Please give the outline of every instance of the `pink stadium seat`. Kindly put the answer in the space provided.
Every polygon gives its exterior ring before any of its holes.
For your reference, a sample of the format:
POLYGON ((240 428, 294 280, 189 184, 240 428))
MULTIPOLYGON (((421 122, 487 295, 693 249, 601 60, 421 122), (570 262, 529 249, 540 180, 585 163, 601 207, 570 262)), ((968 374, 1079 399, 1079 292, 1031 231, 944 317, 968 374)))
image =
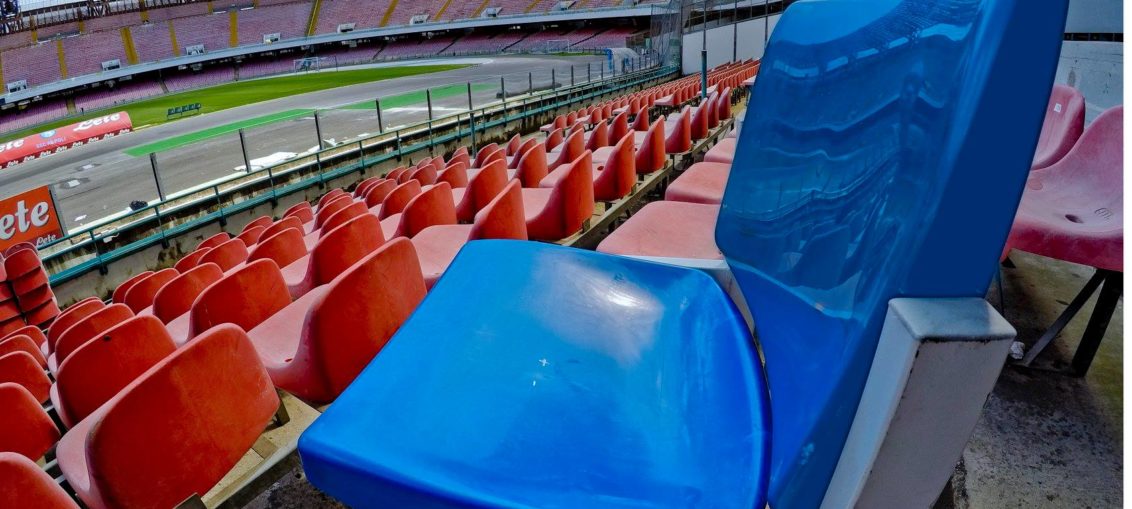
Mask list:
POLYGON ((340 192, 331 199, 317 209, 313 226, 308 225, 308 234, 321 228, 324 221, 343 208, 353 203, 353 199, 347 194, 340 192))
POLYGON ((114 507, 174 507, 194 494, 206 494, 252 446, 277 410, 280 401, 250 342, 242 331, 232 326, 222 326, 207 331, 148 370, 67 433, 56 448, 60 469, 83 503, 92 509, 114 507))
POLYGON ((572 162, 582 155, 585 150, 584 132, 579 130, 571 133, 562 144, 547 153, 547 164, 548 170, 552 171, 562 165, 572 162))
POLYGON ((314 210, 316 212, 322 209, 325 205, 341 196, 345 194, 343 190, 339 188, 335 188, 328 191, 319 199, 317 206, 314 210))
POLYGON ((542 145, 536 138, 532 137, 523 141, 514 155, 509 155, 507 159, 508 163, 507 165, 508 169, 517 169, 522 156, 524 154, 532 147, 536 145, 542 145))
POLYGON ((34 357, 26 352, 19 351, 0 356, 0 383, 11 382, 22 386, 29 391, 37 402, 44 403, 48 400, 51 382, 47 375, 34 357))
POLYGON ((385 244, 349 268, 329 283, 309 293, 271 316, 248 333, 275 385, 305 400, 318 404, 331 402, 377 354, 424 297, 426 290, 411 242, 406 239, 395 239, 385 244))
MULTIPOLYGON (((22 385, 10 382, 0 383, 0 408, 4 409, 5 418, 0 420, 0 453, 17 453, 33 461, 40 459, 59 439, 61 435, 57 427, 34 396, 22 385)), ((0 504, 0 507, 10 507, 14 509, 19 506, 8 506, 0 504)), ((7 484, 8 479, 3 477, 4 481, 0 485, 7 484)))
POLYGON ((677 154, 689 151, 692 147, 692 122, 691 117, 692 109, 686 106, 679 115, 674 118, 670 118, 665 121, 665 150, 667 154, 677 154))
POLYGON ((713 204, 721 203, 724 191, 731 167, 730 163, 716 163, 702 162, 694 164, 669 185, 666 191, 665 200, 694 203, 713 204))
POLYGON ((586 137, 585 149, 592 151, 610 144, 609 133, 609 125, 603 122, 598 122, 596 126, 586 137))
POLYGON ((692 108, 692 115, 690 121, 690 129, 689 134, 691 140, 696 141, 701 140, 706 138, 710 127, 710 116, 709 111, 712 98, 710 97, 698 106, 692 108))
POLYGON ((0 484, 0 507, 50 509, 79 509, 79 507, 55 481, 52 477, 31 460, 22 455, 12 452, 0 452, 0 477, 6 481, 0 484))
POLYGON ((176 350, 176 346, 162 322, 153 316, 135 316, 103 332, 99 341, 90 341, 81 346, 59 366, 55 384, 51 390, 51 398, 65 426, 72 427, 97 409, 140 375, 176 350))
POLYGON ((1033 171, 1026 186, 1007 245, 1013 248, 1061 260, 1113 271, 1122 272, 1123 266, 1123 157, 1122 153, 1123 127, 1123 108, 1118 106, 1104 112, 1093 121, 1070 151, 1060 160, 1047 168, 1033 171))
POLYGON ((506 155, 510 157, 515 155, 518 153, 522 140, 520 134, 515 134, 508 142, 506 146, 506 155))
POLYGON ((1073 87, 1055 84, 1052 91, 1031 169, 1041 169, 1051 166, 1067 154, 1083 133, 1085 121, 1085 103, 1083 95, 1073 87))
POLYGON ((732 137, 727 137, 722 139, 707 151, 704 158, 704 162, 723 163, 730 165, 732 162, 737 145, 738 138, 732 137))
POLYGON ((301 228, 287 228, 260 242, 249 254, 248 263, 261 259, 270 259, 280 266, 284 267, 306 255, 308 251, 301 228))
POLYGON ((383 177, 378 176, 365 179, 356 186, 353 195, 356 198, 363 198, 370 187, 385 179, 383 177))
POLYGON ((592 177, 591 154, 588 150, 581 156, 571 163, 563 175, 549 188, 523 189, 522 194, 528 237, 534 240, 557 241, 575 234, 592 215, 594 210, 594 190, 592 177))
POLYGON ((470 241, 480 239, 504 239, 527 240, 521 188, 517 181, 511 181, 502 192, 476 215, 475 222, 471 225, 439 225, 426 228, 412 238, 426 286, 430 289, 441 276, 463 245, 470 241))
POLYGON ((446 183, 441 183, 430 187, 413 197, 406 206, 402 213, 394 214, 381 221, 382 232, 385 239, 392 239, 398 237, 412 237, 425 228, 435 225, 456 224, 457 220, 452 188, 446 183))
POLYGON ((228 271, 236 267, 245 262, 248 256, 248 252, 247 247, 244 242, 238 238, 234 238, 223 243, 210 250, 201 257, 198 264, 214 263, 224 271, 228 271))
POLYGON ((141 281, 152 276, 155 273, 152 271, 145 271, 131 277, 117 287, 112 294, 112 303, 123 303, 127 292, 135 285, 141 281))
POLYGON ((547 162, 547 153, 544 145, 539 143, 535 143, 517 158, 518 162, 516 169, 513 175, 509 172, 510 179, 518 179, 522 187, 533 188, 538 187, 540 182, 549 174, 547 162))
POLYGON ((369 210, 364 202, 359 201, 355 201, 337 211, 326 220, 318 231, 309 234, 304 237, 304 243, 308 252, 320 238, 344 223, 358 216, 369 213, 369 210))
POLYGON ((466 168, 471 168, 472 163, 467 146, 461 146, 453 152, 448 161, 449 164, 456 162, 460 162, 464 164, 466 168))
POLYGON ((485 165, 488 157, 492 155, 496 151, 500 150, 500 147, 495 143, 491 143, 479 149, 474 161, 473 167, 479 168, 485 165))
POLYGON ((409 180, 395 188, 382 200, 381 205, 369 208, 370 212, 378 216, 378 218, 383 220, 395 214, 402 212, 410 200, 421 192, 422 188, 419 182, 415 180, 409 180))
POLYGON ((0 356, 19 351, 26 352, 33 357, 43 370, 47 365, 46 358, 41 350, 31 337, 21 334, 6 337, 0 341, 0 356))
POLYGON ((724 258, 715 243, 714 235, 719 206, 691 203, 661 201, 647 204, 631 218, 615 230, 600 243, 596 250, 604 253, 634 256, 663 257, 718 260, 724 258))
POLYGON ((169 268, 154 273, 149 277, 138 282, 129 289, 126 293, 123 302, 136 314, 152 306, 154 297, 161 288, 180 274, 175 269, 169 268))
MULTIPOLYGON (((372 209, 379 206, 392 191, 397 188, 398 184, 395 179, 384 179, 368 189, 365 196, 365 200, 366 206, 372 209)), ((467 178, 465 174, 464 178, 467 178)))
POLYGON ((48 359, 48 369, 53 373, 57 373, 58 367, 73 352, 88 341, 94 339, 100 334, 112 327, 134 316, 133 312, 124 304, 116 303, 97 310, 68 328, 58 339, 54 346, 54 350, 48 359))
POLYGON ((309 255, 302 256, 281 269, 285 285, 292 298, 299 298, 318 286, 326 284, 350 266, 382 245, 385 241, 379 220, 373 214, 363 214, 334 229, 316 243, 309 255))
POLYGON ((193 268, 198 265, 200 258, 204 256, 204 255, 213 248, 205 248, 196 250, 187 254, 175 263, 173 268, 177 270, 178 272, 183 273, 193 268))

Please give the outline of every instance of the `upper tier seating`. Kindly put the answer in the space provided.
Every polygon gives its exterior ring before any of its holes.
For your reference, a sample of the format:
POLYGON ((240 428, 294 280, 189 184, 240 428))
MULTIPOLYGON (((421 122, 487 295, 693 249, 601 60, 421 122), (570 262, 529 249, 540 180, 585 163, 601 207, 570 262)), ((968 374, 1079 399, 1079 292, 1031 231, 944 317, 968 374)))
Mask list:
POLYGON ((355 30, 380 27, 382 17, 388 8, 391 0, 379 0, 375 1, 359 0, 322 0, 315 34, 330 34, 337 33, 337 27, 342 24, 353 23, 355 30))
POLYGON ((62 39, 68 74, 74 76, 102 72, 102 62, 112 60, 119 60, 120 65, 124 67, 129 64, 120 30, 107 31, 88 33, 77 36, 62 39))
POLYGON ((22 79, 27 81, 28 86, 40 85, 60 80, 62 77, 58 59, 56 42, 49 42, 15 48, 4 51, 0 58, 5 82, 14 82, 22 79))
POLYGON ((139 25, 134 25, 129 28, 140 62, 149 62, 172 58, 181 54, 181 48, 173 48, 169 24, 165 22, 157 22, 151 19, 151 23, 139 25))
POLYGON ((306 22, 311 10, 311 4, 306 2, 298 2, 271 6, 263 6, 248 10, 238 10, 238 32, 240 44, 262 44, 264 40, 264 35, 278 33, 281 39, 288 39, 305 36, 306 22))
POLYGON ((172 20, 174 30, 179 47, 174 49, 181 55, 185 55, 187 46, 203 45, 206 52, 230 47, 229 41, 231 32, 230 17, 226 11, 213 14, 180 18, 172 20))

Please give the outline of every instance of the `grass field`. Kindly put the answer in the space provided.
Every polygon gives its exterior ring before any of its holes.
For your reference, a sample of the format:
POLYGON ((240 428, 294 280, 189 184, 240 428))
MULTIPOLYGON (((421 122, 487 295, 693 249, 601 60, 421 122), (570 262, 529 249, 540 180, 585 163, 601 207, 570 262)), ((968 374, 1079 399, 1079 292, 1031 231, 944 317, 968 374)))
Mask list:
POLYGON ((293 75, 274 78, 234 82, 207 88, 167 95, 65 119, 6 134, 4 140, 18 138, 99 116, 109 112, 124 111, 129 113, 134 126, 155 125, 167 122, 166 115, 169 108, 200 102, 202 106, 201 113, 207 113, 274 99, 328 89, 389 79, 463 68, 468 65, 423 65, 419 66, 388 67, 293 75))
MULTIPOLYGON (((427 99, 425 90, 419 90, 381 98, 382 110, 426 103, 427 99)), ((431 96, 434 102, 440 99, 467 94, 467 84, 452 84, 431 88, 431 96)), ((339 109, 360 110, 368 110, 374 108, 374 101, 365 101, 340 107, 339 109)), ((495 85, 483 83, 472 84, 473 93, 493 89, 495 85)))

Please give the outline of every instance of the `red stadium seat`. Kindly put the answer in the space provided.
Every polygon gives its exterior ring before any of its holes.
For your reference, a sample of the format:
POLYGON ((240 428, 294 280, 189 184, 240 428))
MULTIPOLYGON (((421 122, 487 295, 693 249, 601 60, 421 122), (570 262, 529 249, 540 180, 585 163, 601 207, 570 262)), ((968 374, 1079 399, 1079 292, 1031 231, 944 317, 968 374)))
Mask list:
POLYGON ((719 205, 661 201, 647 204, 631 218, 606 237, 597 247, 596 251, 618 255, 720 260, 724 258, 715 243, 714 234, 719 205))
POLYGON ((214 263, 224 271, 228 271, 236 267, 245 262, 248 256, 248 252, 247 247, 242 240, 236 238, 225 242, 208 251, 199 261, 198 264, 214 263))
POLYGON ((585 151, 582 156, 569 164, 569 169, 549 188, 523 189, 522 194, 528 237, 535 240, 554 241, 563 239, 579 231, 586 220, 592 216, 594 209, 594 201, 591 160, 591 152, 585 151))
POLYGON ((375 207, 370 207, 370 212, 378 216, 379 219, 384 219, 395 214, 402 212, 410 200, 421 192, 422 188, 419 182, 415 180, 409 180, 390 191, 380 205, 375 207))
POLYGON ((113 397, 135 379, 177 349, 173 340, 160 320, 153 316, 138 316, 127 320, 101 334, 100 340, 87 342, 80 347, 59 366, 56 382, 51 391, 52 400, 65 426, 72 427, 113 397))
POLYGON ((634 148, 634 138, 633 134, 627 134, 615 146, 612 153, 603 165, 595 165, 593 172, 594 188, 594 199, 598 201, 611 201, 619 199, 630 194, 637 180, 636 155, 634 148))
POLYGON ((236 327, 222 326, 208 331, 155 365, 67 433, 56 448, 60 469, 81 500, 90 508, 127 507, 173 507, 195 494, 205 494, 232 468, 257 440, 279 406, 279 399, 247 336, 236 327))
POLYGON ((403 175, 409 171, 408 167, 403 166, 394 169, 386 174, 385 178, 394 182, 395 183, 400 183, 403 175))
POLYGON ((153 275, 154 271, 145 271, 131 277, 117 287, 112 294, 112 303, 123 303, 127 292, 137 283, 153 275))
POLYGON ((291 217, 299 219, 302 224, 311 223, 314 219, 314 214, 312 206, 307 202, 303 201, 289 208, 284 212, 283 217, 285 219, 291 217))
POLYGON ((585 149, 592 151, 610 144, 609 133, 609 127, 606 123, 602 122, 596 124, 596 126, 586 137, 585 149))
POLYGON ((533 188, 538 187, 542 179, 546 177, 548 173, 547 158, 547 153, 544 145, 536 143, 520 156, 518 158, 519 163, 514 174, 511 178, 519 180, 522 187, 533 188))
POLYGON ((406 239, 394 239, 352 266, 328 284, 308 294, 271 316, 248 333, 275 385, 305 400, 318 404, 331 402, 377 354, 424 297, 426 291, 412 244, 406 239))
POLYGON ((26 335, 18 334, 6 337, 0 341, 0 356, 19 351, 26 352, 33 356, 42 369, 46 369, 47 364, 46 357, 32 338, 26 335))
POLYGON ((299 258, 281 269, 286 286, 292 298, 298 298, 320 285, 326 284, 347 268, 385 243, 380 222, 373 214, 365 214, 351 220, 331 231, 317 243, 308 255, 299 258))
POLYGON ((439 225, 426 228, 412 238, 426 286, 431 288, 447 268, 463 245, 471 240, 484 239, 504 239, 527 240, 521 188, 517 181, 511 181, 502 192, 476 215, 474 225, 439 225))
POLYGON ((212 248, 207 248, 203 249, 199 249, 189 253, 184 256, 174 264, 174 267, 178 272, 183 273, 197 266, 201 257, 203 257, 212 248))
POLYGON ((710 96, 698 106, 692 109, 692 114, 690 122, 690 139, 694 141, 704 139, 707 137, 710 126, 709 112, 712 98, 710 96))
POLYGON ((273 217, 269 216, 261 216, 249 222, 241 231, 241 234, 247 232, 252 229, 258 227, 267 227, 274 223, 273 217))
POLYGON ((315 220, 312 227, 308 226, 309 232, 321 228, 324 221, 338 211, 354 202, 348 194, 340 193, 333 198, 325 203, 325 205, 319 207, 315 215, 315 220))
POLYGON ((6 319, 0 319, 0 335, 7 335, 27 325, 22 316, 12 316, 6 319))
POLYGON ((1034 159, 1031 168, 1038 169, 1049 167, 1058 161, 1070 151, 1083 133, 1085 126, 1085 101, 1083 95, 1073 87, 1055 84, 1052 90, 1042 127, 1034 159))
POLYGON ((0 383, 11 382, 22 386, 29 391, 37 402, 44 403, 48 400, 51 382, 47 375, 34 357, 26 352, 19 351, 0 356, 0 383))
POLYGON ((457 220, 452 189, 447 183, 441 183, 430 187, 412 198, 406 206, 402 213, 392 215, 381 221, 382 232, 385 239, 391 239, 403 236, 410 238, 425 228, 435 225, 456 224, 457 220))
POLYGON ((254 246, 258 242, 266 228, 265 226, 256 226, 252 228, 244 230, 241 234, 236 237, 236 239, 240 240, 248 247, 254 246))
POLYGON ((515 134, 508 142, 506 146, 506 156, 513 156, 517 154, 522 141, 520 134, 515 134))
POLYGON ((610 140, 619 140, 632 131, 628 122, 628 113, 621 113, 616 116, 610 126, 609 137, 610 140))
POLYGON ((369 210, 364 202, 354 201, 353 203, 341 209, 326 220, 318 231, 309 234, 304 237, 304 242, 308 252, 320 238, 339 226, 352 219, 358 216, 369 213, 369 210))
POLYGON ((717 204, 721 203, 731 167, 730 163, 716 163, 703 162, 694 164, 669 185, 666 191, 665 200, 709 204, 717 204))
POLYGON ((55 481, 52 477, 31 460, 19 454, 0 452, 0 477, 6 481, 0 484, 0 507, 11 508, 66 509, 79 509, 79 507, 55 481))
POLYGON ((231 236, 225 232, 220 232, 204 240, 198 244, 195 250, 198 251, 215 247, 231 239, 231 236))
POLYGON ((52 324, 47 331, 47 353, 54 352, 54 346, 61 335, 71 326, 93 313, 105 307, 105 304, 95 297, 91 297, 78 302, 67 308, 52 324))
POLYGON ((316 207, 315 208, 316 213, 321 210, 327 204, 341 196, 345 195, 345 192, 341 188, 336 188, 328 191, 320 198, 316 207))
POLYGON ((437 182, 446 182, 453 188, 462 188, 468 186, 468 176, 466 166, 461 162, 452 162, 442 171, 438 175, 437 182))
POLYGON ((727 137, 722 139, 707 151, 704 158, 704 162, 725 163, 729 165, 732 163, 737 144, 738 139, 734 137, 727 137))
POLYGON ((482 147, 478 151, 472 166, 478 168, 486 164, 487 158, 500 149, 497 144, 493 143, 482 147))
POLYGON ((580 131, 575 131, 568 136, 564 143, 559 146, 554 150, 547 153, 547 169, 552 171, 560 166, 571 162, 577 159, 585 150, 584 132, 580 131))
POLYGON ((374 176, 366 179, 359 183, 355 188, 353 195, 356 198, 364 198, 366 192, 369 188, 383 180, 385 178, 380 176, 374 176))
POLYGON ((280 266, 284 267, 307 254, 308 250, 304 241, 304 236, 301 229, 288 228, 260 242, 249 254, 248 263, 261 259, 270 259, 280 266))
MULTIPOLYGON (((16 453, 34 461, 39 459, 54 446, 61 436, 59 430, 32 393, 20 384, 9 382, 0 383, 0 407, 4 412, 5 418, 0 420, 0 453, 16 453)), ((5 482, 0 482, 0 486, 8 482, 8 478, 0 477, 5 482)), ((18 507, 0 504, 0 507, 18 507)))
POLYGON ((416 169, 409 173, 408 178, 409 179, 417 180, 422 186, 434 184, 437 179, 437 171, 431 164, 420 168, 416 169))
POLYGON ((548 153, 551 152, 565 141, 565 130, 560 128, 554 130, 549 133, 544 141, 548 153))
POLYGON ((686 106, 679 115, 674 118, 669 118, 665 123, 665 150, 667 154, 677 154, 687 152, 692 149, 692 131, 691 108, 686 106))
POLYGON ((155 295, 162 287, 179 275, 176 269, 168 268, 154 273, 149 277, 138 282, 129 289, 126 293, 123 302, 136 314, 152 306, 155 295))
POLYGON ((716 114, 718 119, 722 122, 731 118, 731 97, 732 89, 728 87, 724 89, 724 90, 716 106, 717 110, 716 114))
POLYGON ((526 153, 531 147, 538 145, 543 145, 536 138, 532 137, 522 142, 522 143, 514 154, 507 157, 507 168, 512 170, 518 168, 522 155, 526 153))
POLYGON ((172 280, 156 294, 153 307, 153 314, 164 323, 177 344, 181 345, 189 339, 189 312, 197 297, 207 288, 224 276, 223 272, 216 264, 208 263, 198 266, 172 280))
POLYGON ((472 163, 467 146, 461 146, 453 152, 448 161, 448 165, 458 162, 464 164, 465 168, 471 168, 472 163))
MULTIPOLYGON (((35 249, 17 249, 6 254, 3 259, 4 271, 8 280, 13 281, 24 277, 35 271, 42 271, 42 263, 35 249)), ((17 288, 16 293, 22 293, 17 288)))
POLYGON ((493 200, 506 186, 508 179, 505 162, 497 161, 481 169, 469 178, 469 183, 466 188, 458 189, 453 189, 453 197, 456 207, 458 221, 463 222, 471 222, 474 218, 476 213, 493 200))
POLYGON ((220 324, 231 323, 246 331, 253 328, 264 320, 290 303, 291 299, 279 268, 272 260, 258 260, 239 268, 214 283, 203 291, 193 304, 189 314, 189 338, 195 338, 205 331, 220 324))
POLYGON ((30 325, 26 325, 1 336, 0 337, 0 342, 13 337, 20 335, 28 337, 43 354, 47 349, 47 341, 46 336, 42 330, 38 327, 30 325))
POLYGON ((636 116, 632 125, 632 131, 639 131, 643 132, 648 131, 651 125, 648 112, 647 110, 644 110, 636 116))
POLYGON ((37 326, 42 326, 50 322, 57 317, 60 312, 57 302, 52 297, 52 299, 29 311, 24 311, 24 322, 37 326))
POLYGON ((290 228, 298 229, 304 233, 303 222, 297 217, 291 215, 280 220, 265 228, 265 230, 261 233, 259 241, 263 241, 268 239, 280 232, 290 228))
POLYGON ((56 373, 59 365, 75 350, 86 342, 96 338, 100 334, 110 328, 134 316, 133 312, 124 304, 112 304, 96 311, 72 325, 60 336, 54 346, 54 350, 48 359, 48 368, 52 373, 56 373))
MULTIPOLYGON (((365 202, 367 207, 371 209, 379 206, 392 191, 398 187, 396 180, 386 179, 370 187, 365 196, 365 202)), ((467 178, 465 174, 464 178, 467 178)))

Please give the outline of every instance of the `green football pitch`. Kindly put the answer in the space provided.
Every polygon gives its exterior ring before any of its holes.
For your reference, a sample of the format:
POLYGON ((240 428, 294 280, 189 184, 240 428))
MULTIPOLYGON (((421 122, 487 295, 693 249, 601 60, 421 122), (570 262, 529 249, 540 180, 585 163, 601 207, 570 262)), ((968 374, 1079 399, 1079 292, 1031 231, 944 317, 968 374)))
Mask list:
POLYGON ((423 65, 418 66, 388 67, 302 74, 235 82, 211 87, 161 96, 40 125, 6 134, 2 139, 14 139, 117 111, 126 111, 130 116, 134 126, 155 125, 177 120, 179 118, 166 118, 168 109, 195 103, 201 103, 201 114, 274 99, 328 89, 395 78, 459 69, 468 65, 423 65))

